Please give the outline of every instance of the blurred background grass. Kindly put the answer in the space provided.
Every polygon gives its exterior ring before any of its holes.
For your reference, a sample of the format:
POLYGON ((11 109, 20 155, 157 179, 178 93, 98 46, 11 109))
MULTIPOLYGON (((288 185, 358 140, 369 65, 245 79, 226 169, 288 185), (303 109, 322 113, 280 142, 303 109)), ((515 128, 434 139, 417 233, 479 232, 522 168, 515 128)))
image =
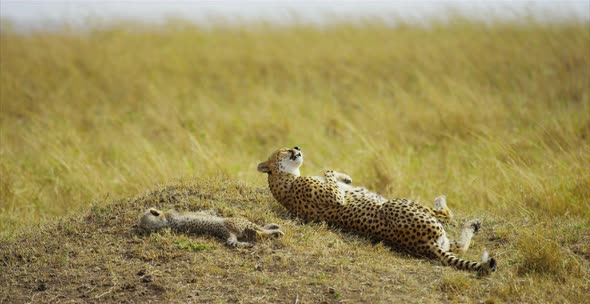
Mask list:
POLYGON ((297 24, 284 26, 256 23, 235 27, 218 24, 206 28, 175 20, 159 27, 123 23, 79 31, 68 29, 20 33, 3 22, 0 40, 0 235, 11 235, 20 227, 88 206, 93 201, 138 194, 163 183, 218 175, 266 188, 265 176, 256 171, 256 165, 278 147, 299 145, 307 155, 302 174, 317 175, 329 167, 352 175, 353 181, 390 197, 402 196, 430 202, 437 194, 447 194, 451 208, 464 213, 487 213, 500 219, 532 214, 539 221, 582 221, 589 225, 590 207, 590 33, 587 22, 567 21, 550 24, 532 22, 478 22, 456 17, 450 21, 422 26, 407 24, 392 26, 378 22, 336 23, 320 27, 297 24))

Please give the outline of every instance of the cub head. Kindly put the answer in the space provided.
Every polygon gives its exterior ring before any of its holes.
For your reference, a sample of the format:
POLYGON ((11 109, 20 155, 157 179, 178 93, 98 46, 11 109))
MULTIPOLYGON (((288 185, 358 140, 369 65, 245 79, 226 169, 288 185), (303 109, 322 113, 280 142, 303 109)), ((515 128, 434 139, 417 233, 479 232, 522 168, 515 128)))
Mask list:
POLYGON ((169 225, 164 212, 161 211, 155 208, 150 208, 144 212, 144 213, 141 217, 139 223, 139 227, 145 230, 150 231, 154 231, 163 228, 168 227, 169 225))
POLYGON ((299 169, 303 162, 303 155, 299 147, 295 146, 294 148, 290 149, 286 148, 280 149, 271 154, 268 160, 259 164, 257 168, 259 172, 270 174, 287 173, 295 175, 300 176, 299 169))

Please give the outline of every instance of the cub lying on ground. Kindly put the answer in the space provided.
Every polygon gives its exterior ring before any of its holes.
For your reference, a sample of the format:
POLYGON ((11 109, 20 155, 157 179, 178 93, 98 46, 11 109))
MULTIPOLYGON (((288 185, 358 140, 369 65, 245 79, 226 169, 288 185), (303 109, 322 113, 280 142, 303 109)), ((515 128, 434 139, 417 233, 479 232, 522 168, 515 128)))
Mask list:
POLYGON ((280 226, 275 224, 268 224, 263 227, 257 225, 244 218, 228 218, 220 217, 209 211, 189 212, 178 212, 174 210, 169 210, 165 212, 159 210, 155 208, 149 208, 141 217, 139 223, 139 227, 147 231, 153 231, 168 227, 178 231, 204 235, 211 235, 226 241, 227 245, 233 247, 250 247, 254 246, 253 241, 258 237, 280 237, 285 234, 280 230, 280 226))

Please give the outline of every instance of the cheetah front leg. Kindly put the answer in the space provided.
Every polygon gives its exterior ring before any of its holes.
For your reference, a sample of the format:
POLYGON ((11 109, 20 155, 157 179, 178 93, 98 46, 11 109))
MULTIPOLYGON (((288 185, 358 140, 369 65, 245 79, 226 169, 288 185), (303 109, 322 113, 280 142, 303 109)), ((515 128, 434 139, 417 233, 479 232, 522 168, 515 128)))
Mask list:
MULTIPOLYGON (((334 202, 340 206, 344 206, 346 204, 345 199, 344 191, 338 185, 337 174, 342 177, 346 175, 330 170, 324 172, 325 183, 327 187, 327 194, 330 201, 334 202)), ((349 176, 348 178, 351 182, 352 181, 349 176)))
POLYGON ((349 175, 335 171, 333 171, 334 173, 334 175, 337 181, 347 184, 351 184, 352 183, 352 179, 349 175))
MULTIPOLYGON (((346 184, 350 184, 352 183, 352 179, 349 175, 335 171, 332 171, 337 182, 340 182, 346 184)), ((312 177, 323 182, 324 183, 326 183, 326 178, 321 177, 317 176, 312 177)))

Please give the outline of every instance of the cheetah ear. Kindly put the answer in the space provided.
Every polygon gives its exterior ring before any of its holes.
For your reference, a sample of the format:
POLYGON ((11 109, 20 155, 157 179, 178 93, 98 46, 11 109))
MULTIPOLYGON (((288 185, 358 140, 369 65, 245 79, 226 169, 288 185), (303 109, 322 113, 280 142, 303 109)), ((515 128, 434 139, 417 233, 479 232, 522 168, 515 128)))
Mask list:
POLYGON ((258 165, 257 170, 260 172, 265 173, 269 173, 271 172, 270 167, 268 163, 268 161, 266 161, 259 164, 258 165))
POLYGON ((149 210, 151 214, 155 216, 159 216, 161 214, 159 210, 158 212, 158 210, 154 208, 150 208, 150 210, 149 210))

